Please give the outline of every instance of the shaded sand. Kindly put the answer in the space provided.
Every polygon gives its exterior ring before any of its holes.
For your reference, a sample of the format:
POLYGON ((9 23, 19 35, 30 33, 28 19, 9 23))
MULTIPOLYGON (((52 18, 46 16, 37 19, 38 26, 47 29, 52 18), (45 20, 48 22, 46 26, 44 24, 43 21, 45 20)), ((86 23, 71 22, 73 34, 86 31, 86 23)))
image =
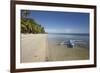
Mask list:
POLYGON ((74 48, 67 48, 67 46, 65 45, 59 45, 53 42, 51 42, 50 44, 49 42, 48 49, 49 47, 48 52, 49 50, 48 55, 48 61, 61 61, 74 60, 84 60, 89 59, 89 50, 86 48, 80 47, 78 46, 74 48))
POLYGON ((28 62, 38 62, 45 61, 46 56, 46 52, 47 44, 46 46, 47 40, 47 34, 21 34, 21 63, 28 62))

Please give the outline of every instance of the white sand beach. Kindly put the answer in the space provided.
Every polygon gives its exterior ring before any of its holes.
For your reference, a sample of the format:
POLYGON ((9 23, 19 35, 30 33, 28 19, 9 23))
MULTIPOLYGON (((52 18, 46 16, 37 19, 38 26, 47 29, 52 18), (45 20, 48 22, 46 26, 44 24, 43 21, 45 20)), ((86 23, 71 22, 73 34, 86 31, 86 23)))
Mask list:
POLYGON ((46 56, 47 42, 47 34, 21 34, 21 63, 28 62, 38 62, 45 61, 46 56))
POLYGON ((59 45, 55 43, 51 42, 53 43, 48 43, 48 34, 21 34, 21 63, 32 62, 38 62, 53 61, 60 61, 75 60, 82 60, 89 59, 89 53, 88 49, 80 47, 72 48, 67 48, 67 47, 63 45, 59 45))

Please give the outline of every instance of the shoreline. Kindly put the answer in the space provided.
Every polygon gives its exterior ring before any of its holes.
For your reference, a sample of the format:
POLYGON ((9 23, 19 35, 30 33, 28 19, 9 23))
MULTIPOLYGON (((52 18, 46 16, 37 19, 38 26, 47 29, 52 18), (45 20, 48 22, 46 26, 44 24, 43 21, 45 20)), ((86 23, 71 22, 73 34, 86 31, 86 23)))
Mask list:
POLYGON ((59 45, 52 43, 54 44, 50 43, 52 44, 49 44, 49 50, 48 48, 49 52, 49 61, 63 61, 76 60, 85 60, 89 59, 89 50, 86 48, 78 47, 72 48, 68 48, 64 45, 59 45))
POLYGON ((48 34, 21 34, 21 61, 22 63, 27 62, 40 62, 55 61, 61 61, 76 60, 84 60, 89 59, 89 50, 85 48, 78 47, 74 48, 66 48, 66 46, 64 45, 57 45, 57 44, 53 42, 49 42, 48 39, 48 34))

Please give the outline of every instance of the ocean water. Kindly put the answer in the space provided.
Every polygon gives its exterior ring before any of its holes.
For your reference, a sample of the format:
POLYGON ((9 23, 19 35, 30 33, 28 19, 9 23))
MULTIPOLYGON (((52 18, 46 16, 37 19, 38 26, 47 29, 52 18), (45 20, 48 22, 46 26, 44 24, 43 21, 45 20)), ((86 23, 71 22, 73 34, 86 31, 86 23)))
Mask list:
POLYGON ((72 34, 58 33, 50 33, 49 35, 48 33, 48 38, 49 44, 52 43, 58 43, 68 40, 79 40, 83 41, 86 45, 85 45, 88 49, 89 47, 89 34, 72 34))

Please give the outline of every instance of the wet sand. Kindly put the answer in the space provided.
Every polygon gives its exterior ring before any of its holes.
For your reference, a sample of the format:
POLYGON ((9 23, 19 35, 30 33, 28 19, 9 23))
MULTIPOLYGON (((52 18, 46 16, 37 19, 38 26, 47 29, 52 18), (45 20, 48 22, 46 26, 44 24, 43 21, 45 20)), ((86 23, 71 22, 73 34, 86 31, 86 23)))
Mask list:
POLYGON ((51 43, 47 46, 49 47, 48 52, 49 50, 48 55, 48 61, 62 61, 75 60, 84 60, 89 59, 89 50, 86 48, 80 47, 78 46, 74 48, 69 48, 65 45, 59 45, 55 43, 51 43))

